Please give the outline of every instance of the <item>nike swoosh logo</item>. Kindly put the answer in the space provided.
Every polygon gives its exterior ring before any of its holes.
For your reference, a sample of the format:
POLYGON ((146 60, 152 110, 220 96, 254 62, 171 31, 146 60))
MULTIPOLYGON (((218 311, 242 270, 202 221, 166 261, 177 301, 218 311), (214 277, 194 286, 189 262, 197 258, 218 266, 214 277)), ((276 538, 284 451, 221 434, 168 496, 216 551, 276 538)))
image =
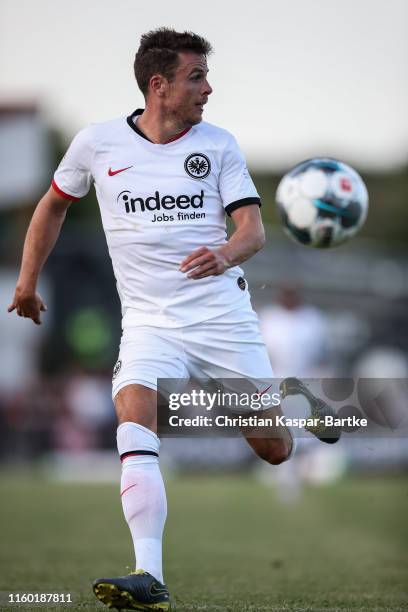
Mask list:
POLYGON ((150 588, 150 593, 152 596, 167 595, 168 593, 167 589, 162 589, 157 587, 156 584, 153 583, 150 588))
POLYGON ((270 385, 265 389, 261 392, 259 393, 259 397, 260 397, 266 393, 272 386, 272 384, 270 385))
POLYGON ((120 493, 120 497, 121 497, 130 489, 138 485, 134 484, 132 485, 131 485, 126 488, 120 493))
POLYGON ((111 170, 113 169, 109 168, 108 173, 109 176, 113 176, 124 171, 133 167, 134 166, 130 166, 128 167, 116 170, 111 170))

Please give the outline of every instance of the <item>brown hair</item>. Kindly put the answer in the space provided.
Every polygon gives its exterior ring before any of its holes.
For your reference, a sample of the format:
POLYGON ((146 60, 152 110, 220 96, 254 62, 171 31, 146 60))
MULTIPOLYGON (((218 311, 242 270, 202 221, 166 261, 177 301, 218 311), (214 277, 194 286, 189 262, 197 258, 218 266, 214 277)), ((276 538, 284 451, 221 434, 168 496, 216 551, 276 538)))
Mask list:
POLYGON ((212 52, 212 46, 207 40, 200 36, 188 31, 182 32, 178 32, 173 29, 163 27, 155 30, 150 31, 142 35, 140 45, 135 57, 134 70, 136 80, 141 91, 146 96, 150 79, 155 74, 160 74, 170 81, 174 78, 174 71, 178 64, 178 52, 183 51, 188 51, 207 56, 212 52))

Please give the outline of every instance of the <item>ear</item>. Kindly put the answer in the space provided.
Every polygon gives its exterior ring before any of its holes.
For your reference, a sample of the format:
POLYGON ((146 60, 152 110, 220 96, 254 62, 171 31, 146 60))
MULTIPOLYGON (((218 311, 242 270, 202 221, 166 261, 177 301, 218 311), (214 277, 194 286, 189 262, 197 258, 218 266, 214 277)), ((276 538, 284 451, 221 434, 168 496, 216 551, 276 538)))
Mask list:
POLYGON ((149 83, 151 92, 159 97, 163 97, 166 91, 168 80, 163 76, 159 74, 152 76, 149 83))

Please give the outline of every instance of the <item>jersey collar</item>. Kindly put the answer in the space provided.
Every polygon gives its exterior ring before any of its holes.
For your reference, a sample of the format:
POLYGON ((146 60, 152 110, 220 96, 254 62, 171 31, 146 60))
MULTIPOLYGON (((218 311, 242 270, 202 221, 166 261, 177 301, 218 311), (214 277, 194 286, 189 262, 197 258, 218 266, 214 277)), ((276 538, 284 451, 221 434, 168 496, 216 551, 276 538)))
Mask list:
MULTIPOLYGON (((135 124, 134 118, 141 115, 144 111, 144 109, 136 109, 132 114, 127 117, 127 122, 130 127, 141 137, 153 144, 158 144, 152 142, 137 126, 137 121, 135 124)), ((164 143, 160 144, 168 144, 177 140, 183 136, 192 129, 189 127, 174 136, 164 143)))

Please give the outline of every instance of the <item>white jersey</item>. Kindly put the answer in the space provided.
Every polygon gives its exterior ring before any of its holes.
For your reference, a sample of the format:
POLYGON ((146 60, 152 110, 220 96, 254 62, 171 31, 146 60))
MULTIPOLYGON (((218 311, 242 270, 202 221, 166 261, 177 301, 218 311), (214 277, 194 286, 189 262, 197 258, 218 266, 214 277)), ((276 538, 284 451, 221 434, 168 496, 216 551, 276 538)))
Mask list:
POLYGON ((251 306, 248 290, 239 267, 230 268, 222 275, 193 280, 179 270, 181 261, 199 247, 217 248, 226 243, 226 215, 241 206, 260 203, 260 199, 247 170, 244 158, 233 136, 225 130, 204 122, 198 124, 164 145, 152 143, 138 129, 134 119, 144 111, 138 110, 131 116, 89 126, 77 134, 54 175, 53 186, 60 194, 74 200, 85 196, 94 182, 104 229, 122 306, 123 325, 144 324, 168 327, 180 327, 210 319, 237 309, 251 306))

